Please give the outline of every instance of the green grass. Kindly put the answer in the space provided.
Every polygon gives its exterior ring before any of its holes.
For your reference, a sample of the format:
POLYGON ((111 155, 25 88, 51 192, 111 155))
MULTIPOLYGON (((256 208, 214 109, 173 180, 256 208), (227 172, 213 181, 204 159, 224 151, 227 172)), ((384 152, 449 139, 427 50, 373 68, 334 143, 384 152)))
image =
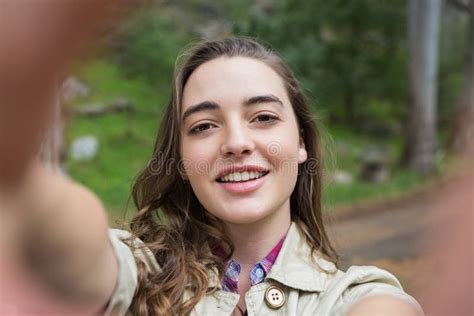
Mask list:
POLYGON ((325 209, 329 210, 337 206, 350 204, 371 199, 381 199, 395 197, 423 184, 425 180, 422 176, 411 170, 400 169, 398 166, 402 149, 402 139, 399 137, 386 137, 376 138, 362 134, 356 134, 351 130, 339 127, 333 127, 329 130, 326 130, 324 138, 326 144, 325 163, 325 168, 326 174, 330 174, 336 170, 342 170, 348 172, 353 176, 354 182, 347 184, 334 183, 331 179, 324 182, 323 189, 323 204, 325 209), (361 157, 366 149, 371 146, 375 146, 379 148, 385 148, 388 153, 388 167, 390 170, 390 176, 388 181, 381 183, 369 183, 359 179, 361 157))
MULTIPOLYGON (((112 218, 121 218, 124 214, 131 189, 131 185, 136 174, 145 166, 154 146, 154 140, 160 117, 160 112, 167 98, 159 94, 157 89, 138 79, 127 79, 116 65, 102 59, 84 64, 80 67, 77 75, 93 89, 89 97, 75 101, 72 107, 80 107, 92 102, 110 102, 119 98, 126 98, 135 105, 135 112, 131 115, 124 113, 115 113, 92 118, 72 117, 67 124, 66 141, 67 146, 77 137, 91 134, 98 137, 100 144, 99 155, 92 161, 82 162, 67 160, 66 167, 73 178, 91 188, 103 201, 112 218)), ((423 183, 423 179, 412 172, 394 169, 390 181, 382 184, 371 184, 359 181, 357 177, 361 153, 368 145, 386 146, 389 152, 391 166, 395 166, 398 160, 401 146, 401 139, 375 139, 367 136, 357 135, 352 131, 341 128, 327 129, 325 138, 329 154, 326 152, 326 170, 344 170, 353 174, 355 182, 349 185, 330 183, 326 183, 323 194, 324 205, 328 209, 341 204, 348 204, 367 199, 389 197, 408 191, 423 183)))
POLYGON ((91 102, 110 102, 119 98, 125 98, 131 101, 135 106, 135 110, 131 115, 127 113, 116 113, 90 118, 76 116, 67 123, 66 138, 66 143, 70 144, 75 138, 84 135, 95 135, 99 140, 100 147, 98 156, 92 161, 75 161, 68 159, 66 166, 73 178, 89 187, 98 194, 113 217, 120 217, 124 212, 127 200, 131 190, 131 183, 136 175, 146 164, 151 154, 154 144, 154 137, 159 123, 160 111, 165 100, 151 87, 139 80, 130 80, 125 78, 116 66, 104 61, 97 61, 83 65, 79 71, 79 77, 93 89, 91 95, 85 99, 77 100, 72 107, 79 107, 91 102))
POLYGON ((373 184, 357 180, 350 184, 341 184, 329 183, 324 187, 323 194, 323 201, 324 208, 329 210, 340 205, 346 205, 371 199, 382 199, 396 197, 413 189, 424 183, 424 179, 419 175, 411 171, 403 170, 395 170, 389 181, 379 184, 373 184))

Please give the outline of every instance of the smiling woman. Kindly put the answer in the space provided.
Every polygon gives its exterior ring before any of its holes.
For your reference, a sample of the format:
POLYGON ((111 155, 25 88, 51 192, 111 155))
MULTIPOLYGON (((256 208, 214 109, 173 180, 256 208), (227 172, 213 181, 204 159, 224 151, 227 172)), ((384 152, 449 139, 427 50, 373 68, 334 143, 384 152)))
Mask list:
MULTIPOLYGON (((5 242, 0 238, 0 248, 12 244, 19 255, 42 282, 52 288, 62 301, 87 306, 86 311, 111 315, 338 315, 350 314, 405 315, 421 315, 421 309, 416 301, 403 291, 397 279, 388 272, 372 267, 351 267, 344 273, 337 268, 337 256, 327 236, 321 211, 321 178, 318 129, 302 90, 290 70, 279 56, 254 40, 246 38, 230 38, 200 43, 184 55, 175 73, 174 87, 163 117, 150 163, 138 176, 132 192, 138 212, 130 225, 131 233, 123 230, 107 230, 106 217, 100 202, 92 193, 68 179, 50 172, 36 162, 26 165, 25 159, 14 177, 0 173, 0 210, 8 215, 8 225, 0 222, 5 242)), ((25 104, 35 103, 35 98, 24 100, 20 90, 12 90, 6 99, 13 105, 6 113, 12 129, 22 124, 17 109, 26 110, 25 104)), ((0 147, 18 149, 19 145, 9 142, 8 133, 0 133, 0 147)), ((17 164, 18 151, 6 159, 1 156, 5 171, 17 164)), ((20 87, 27 76, 12 76, 5 81, 20 87)), ((31 110, 36 114, 48 108, 46 101, 31 110)), ((37 116, 38 122, 46 124, 44 116, 37 116)), ((28 144, 28 150, 34 152, 34 145, 28 144)), ((47 84, 39 86, 46 91, 47 84)))
MULTIPOLYGON (((315 120, 297 80, 279 56, 254 40, 246 38, 231 38, 200 43, 184 54, 175 73, 174 88, 159 130, 152 160, 164 165, 155 169, 145 168, 138 177, 133 190, 133 197, 139 211, 131 224, 133 236, 123 231, 112 231, 111 238, 122 269, 107 311, 132 311, 138 314, 249 315, 285 314, 292 315, 340 315, 350 311, 353 304, 356 312, 373 302, 362 298, 376 297, 375 302, 394 302, 415 315, 422 312, 415 300, 404 292, 396 278, 387 272, 373 267, 352 267, 345 273, 337 269, 337 256, 327 236, 321 211, 321 158, 319 152, 319 135, 315 120), (179 163, 170 168, 166 164, 171 161, 179 163)), ((387 304, 387 312, 394 306, 387 304)))

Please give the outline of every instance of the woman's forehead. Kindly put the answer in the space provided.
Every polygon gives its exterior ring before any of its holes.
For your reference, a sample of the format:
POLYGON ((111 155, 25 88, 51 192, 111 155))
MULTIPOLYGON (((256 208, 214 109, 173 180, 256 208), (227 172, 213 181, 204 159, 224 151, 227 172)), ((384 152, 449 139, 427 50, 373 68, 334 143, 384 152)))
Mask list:
POLYGON ((192 74, 188 80, 184 88, 182 104, 183 110, 192 105, 203 101, 226 102, 231 101, 240 102, 245 99, 258 95, 273 94, 282 99, 286 99, 286 92, 282 78, 269 66, 262 61, 246 57, 219 57, 200 65, 192 74))

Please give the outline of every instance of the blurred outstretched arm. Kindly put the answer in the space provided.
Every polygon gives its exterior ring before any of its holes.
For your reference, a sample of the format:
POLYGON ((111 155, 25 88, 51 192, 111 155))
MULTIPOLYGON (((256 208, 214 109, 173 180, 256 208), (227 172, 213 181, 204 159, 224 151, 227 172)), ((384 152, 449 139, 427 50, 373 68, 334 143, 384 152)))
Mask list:
POLYGON ((47 170, 36 161, 36 155, 53 111, 55 86, 58 74, 65 69, 86 39, 91 37, 106 15, 110 0, 59 1, 41 0, 36 1, 14 0, 0 1, 0 231, 0 251, 3 257, 39 279, 42 285, 54 291, 58 299, 72 305, 87 306, 87 310, 97 311, 104 307, 113 290, 117 276, 117 263, 107 237, 107 217, 100 202, 93 193, 71 180, 47 170))

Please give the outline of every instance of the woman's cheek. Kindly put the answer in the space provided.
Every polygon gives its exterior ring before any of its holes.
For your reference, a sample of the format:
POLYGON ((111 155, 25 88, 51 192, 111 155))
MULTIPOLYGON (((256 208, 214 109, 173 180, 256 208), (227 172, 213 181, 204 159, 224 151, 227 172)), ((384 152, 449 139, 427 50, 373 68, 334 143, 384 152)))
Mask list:
POLYGON ((211 165, 212 157, 210 149, 205 146, 199 145, 188 145, 187 149, 183 154, 183 161, 185 165, 185 168, 191 172, 195 175, 200 175, 200 176, 209 174, 211 171, 211 165))
POLYGON ((273 138, 272 140, 266 143, 265 148, 265 152, 267 156, 276 160, 287 160, 292 158, 296 156, 298 151, 297 141, 290 141, 286 138, 273 138))

